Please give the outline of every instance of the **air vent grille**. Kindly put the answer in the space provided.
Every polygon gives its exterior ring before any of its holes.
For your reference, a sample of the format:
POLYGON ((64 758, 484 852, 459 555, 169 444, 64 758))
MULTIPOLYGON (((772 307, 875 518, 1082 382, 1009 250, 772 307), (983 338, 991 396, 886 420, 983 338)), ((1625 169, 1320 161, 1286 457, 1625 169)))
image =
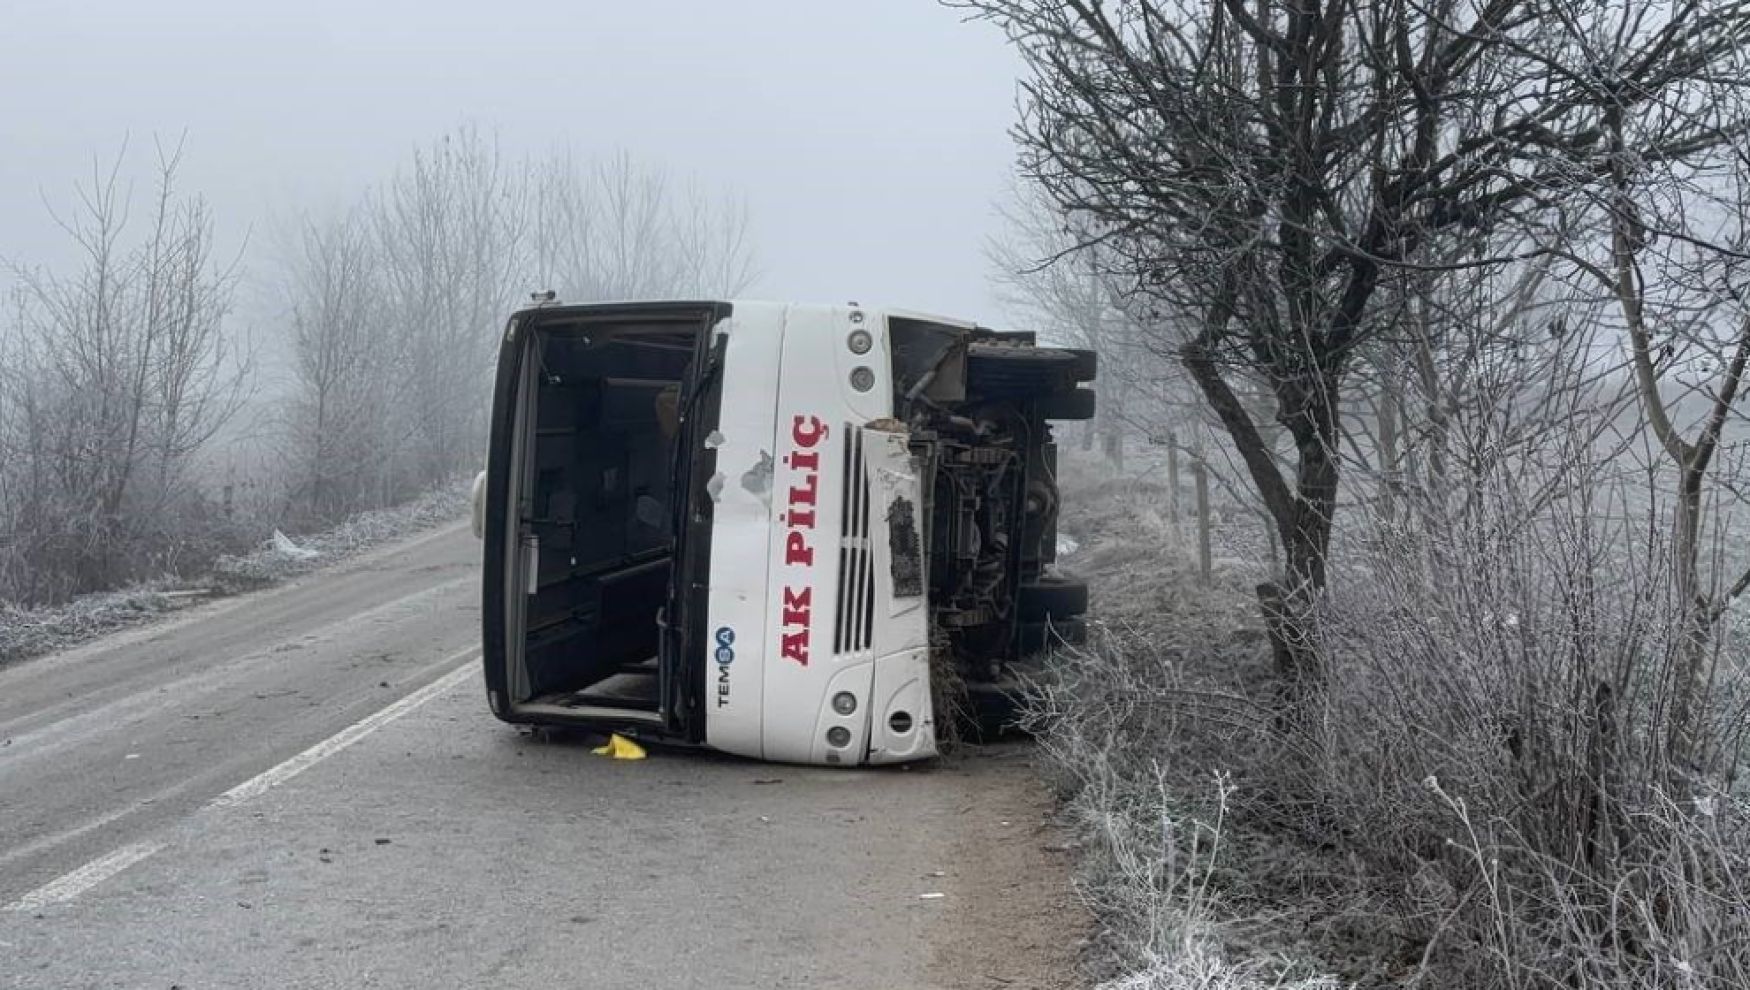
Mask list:
POLYGON ((841 523, 834 653, 843 655, 868 650, 872 643, 875 596, 874 562, 870 542, 870 489, 861 431, 852 424, 845 424, 841 523))

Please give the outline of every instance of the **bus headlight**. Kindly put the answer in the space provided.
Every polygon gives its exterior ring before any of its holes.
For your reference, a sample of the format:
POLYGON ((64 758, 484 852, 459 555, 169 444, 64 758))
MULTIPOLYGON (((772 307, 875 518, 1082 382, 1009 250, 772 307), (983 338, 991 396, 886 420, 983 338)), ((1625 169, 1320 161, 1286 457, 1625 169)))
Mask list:
POLYGON ((848 336, 847 344, 851 352, 858 355, 866 354, 871 350, 873 343, 872 335, 866 330, 857 328, 848 336))
POLYGON ((852 715, 857 709, 857 698, 849 692, 839 692, 833 696, 831 703, 834 711, 842 716, 852 715))
POLYGON ((866 392, 873 388, 875 381, 875 374, 871 369, 865 366, 857 366, 850 375, 850 383, 857 392, 866 392))
POLYGON ((836 748, 843 748, 849 745, 851 738, 850 730, 842 726, 834 726, 827 731, 826 738, 829 744, 836 748))

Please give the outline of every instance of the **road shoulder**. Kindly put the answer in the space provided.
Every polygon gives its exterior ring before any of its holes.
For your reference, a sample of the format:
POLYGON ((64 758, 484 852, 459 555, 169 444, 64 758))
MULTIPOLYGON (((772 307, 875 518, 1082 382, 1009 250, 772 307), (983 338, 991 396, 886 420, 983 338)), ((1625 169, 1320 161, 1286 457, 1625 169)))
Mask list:
POLYGON ((491 719, 471 678, 347 749, 249 800, 204 810, 162 837, 162 848, 72 900, 0 920, 0 938, 21 988, 89 985, 494 987, 546 984, 685 987, 938 988, 1069 986, 1076 932, 1063 857, 1047 852, 1049 801, 1022 749, 996 748, 932 768, 852 770, 778 766, 660 749, 647 761, 621 762, 592 756, 585 740, 542 741, 491 719))
POLYGON ((1057 803, 1041 777, 1038 751, 1029 743, 1008 743, 975 751, 964 758, 966 802, 953 844, 957 881, 947 925, 933 940, 931 972, 935 985, 956 990, 1060 990, 1081 985, 1077 977, 1079 950, 1093 921, 1074 892, 1071 874, 1073 855, 1066 830, 1056 823, 1057 803))

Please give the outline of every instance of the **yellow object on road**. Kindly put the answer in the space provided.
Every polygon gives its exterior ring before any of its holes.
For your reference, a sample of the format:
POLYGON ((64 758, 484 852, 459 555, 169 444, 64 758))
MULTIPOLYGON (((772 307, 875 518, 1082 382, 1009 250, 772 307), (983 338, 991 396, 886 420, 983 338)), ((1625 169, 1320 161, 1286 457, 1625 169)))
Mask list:
POLYGON ((591 751, 596 755, 606 756, 613 759, 634 760, 644 759, 647 755, 645 749, 636 743, 618 734, 610 734, 608 743, 591 751))

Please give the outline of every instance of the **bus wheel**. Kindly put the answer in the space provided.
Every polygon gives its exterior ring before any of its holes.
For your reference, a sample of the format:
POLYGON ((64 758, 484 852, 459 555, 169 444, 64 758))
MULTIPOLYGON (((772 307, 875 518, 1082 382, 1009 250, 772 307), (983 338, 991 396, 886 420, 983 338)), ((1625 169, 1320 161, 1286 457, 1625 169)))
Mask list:
POLYGON ((969 344, 966 359, 966 374, 969 391, 988 397, 1023 397, 1072 389, 1079 382, 1091 380, 1097 368, 1097 358, 1093 351, 1027 346, 1010 343, 980 341, 969 344))
POLYGON ((1036 622, 1046 620, 1062 620, 1081 615, 1088 610, 1088 590, 1085 582, 1055 575, 1042 575, 1033 582, 1021 585, 1018 591, 1019 618, 1023 622, 1036 622))
POLYGON ((1043 420, 1084 421, 1094 418, 1096 410, 1096 394, 1092 389, 1075 388, 1045 394, 1035 401, 1036 414, 1043 420))

